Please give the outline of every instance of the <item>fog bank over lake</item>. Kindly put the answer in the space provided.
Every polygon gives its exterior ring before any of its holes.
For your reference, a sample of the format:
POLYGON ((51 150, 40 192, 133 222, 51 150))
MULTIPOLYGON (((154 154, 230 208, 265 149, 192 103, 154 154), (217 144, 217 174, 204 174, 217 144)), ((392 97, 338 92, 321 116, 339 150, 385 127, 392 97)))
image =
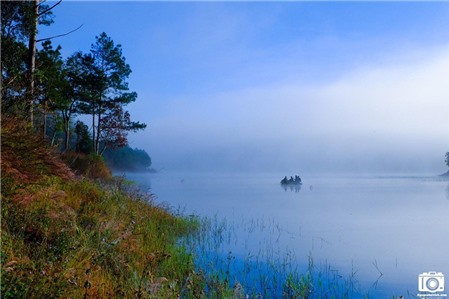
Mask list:
POLYGON ((84 28, 64 39, 62 51, 68 55, 79 50, 88 51, 94 35, 105 31, 118 43, 123 44, 124 55, 131 66, 130 89, 137 92, 139 100, 127 107, 134 119, 147 123, 147 131, 129 135, 130 146, 145 149, 150 155, 156 169, 196 171, 263 171, 331 173, 439 173, 445 171, 444 156, 449 147, 449 86, 448 82, 449 54, 449 6, 447 2, 203 2, 178 3, 142 1, 68 2, 56 8, 58 26, 40 26, 39 38, 54 36, 86 24, 84 28))
POLYGON ((406 57, 390 57, 388 64, 360 67, 329 83, 306 85, 295 79, 239 90, 206 96, 193 99, 188 96, 178 98, 155 120, 153 125, 136 144, 150 149, 156 167, 173 170, 238 171, 303 171, 313 173, 441 173, 445 171, 444 155, 449 147, 449 89, 447 73, 449 66, 449 47, 442 47, 426 53, 412 53, 406 57))

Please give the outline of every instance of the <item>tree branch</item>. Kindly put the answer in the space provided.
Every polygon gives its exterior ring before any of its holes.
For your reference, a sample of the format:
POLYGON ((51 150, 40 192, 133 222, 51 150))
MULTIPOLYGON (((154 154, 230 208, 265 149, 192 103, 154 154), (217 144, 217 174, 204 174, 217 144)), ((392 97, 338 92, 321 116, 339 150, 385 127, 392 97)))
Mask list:
POLYGON ((39 17, 45 14, 50 11, 55 7, 61 3, 62 1, 63 0, 59 0, 57 3, 45 10, 39 13, 38 14, 37 16, 39 17))
POLYGON ((44 38, 36 40, 36 42, 42 42, 40 41, 50 40, 54 38, 65 36, 70 34, 80 29, 83 25, 82 23, 79 27, 69 32, 62 34, 46 38, 44 38))

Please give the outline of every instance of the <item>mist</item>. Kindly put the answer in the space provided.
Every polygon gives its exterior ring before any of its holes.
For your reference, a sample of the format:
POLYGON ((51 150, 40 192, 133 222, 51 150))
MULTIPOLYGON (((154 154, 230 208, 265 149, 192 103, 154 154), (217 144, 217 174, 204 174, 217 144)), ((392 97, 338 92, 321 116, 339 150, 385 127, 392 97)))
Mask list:
POLYGON ((335 80, 317 84, 305 84, 299 80, 291 79, 271 85, 253 86, 233 91, 192 98, 180 97, 171 101, 138 144, 150 148, 155 168, 177 170, 220 171, 274 171, 320 173, 437 173, 445 171, 444 154, 449 147, 449 88, 447 70, 449 66, 449 47, 445 46, 413 57, 405 62, 366 66, 347 71, 335 80))
MULTIPOLYGON (((300 2, 278 3, 160 3, 143 1, 134 3, 112 2, 105 6, 97 2, 71 3, 60 7, 58 14, 68 31, 83 22, 90 25, 89 31, 79 31, 64 42, 63 52, 72 53, 80 49, 88 50, 94 34, 105 30, 119 43, 123 44, 124 54, 133 71, 129 81, 130 90, 138 92, 138 100, 127 107, 133 119, 149 124, 146 130, 129 136, 130 146, 145 149, 150 155, 155 169, 182 171, 278 172, 287 174, 304 173, 342 173, 437 174, 445 172, 444 154, 449 150, 449 35, 447 30, 449 11, 447 3, 324 3, 300 2)), ((63 31, 45 32, 55 26, 42 27, 42 37, 56 35, 63 31)))

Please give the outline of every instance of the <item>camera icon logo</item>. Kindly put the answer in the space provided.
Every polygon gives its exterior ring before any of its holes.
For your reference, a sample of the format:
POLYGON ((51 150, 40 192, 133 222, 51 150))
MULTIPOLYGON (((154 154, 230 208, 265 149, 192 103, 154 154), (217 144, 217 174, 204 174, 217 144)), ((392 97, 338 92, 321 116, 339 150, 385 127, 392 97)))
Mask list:
POLYGON ((442 272, 435 272, 432 271, 428 272, 424 272, 421 274, 419 274, 418 283, 418 287, 420 292, 428 292, 432 293, 445 291, 444 290, 444 276, 442 272))

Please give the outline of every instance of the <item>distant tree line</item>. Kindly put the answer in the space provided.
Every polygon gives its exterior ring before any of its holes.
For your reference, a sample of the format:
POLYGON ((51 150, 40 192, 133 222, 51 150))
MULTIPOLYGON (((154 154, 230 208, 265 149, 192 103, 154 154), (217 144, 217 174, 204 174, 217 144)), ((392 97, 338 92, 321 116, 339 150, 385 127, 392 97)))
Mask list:
POLYGON ((102 155, 107 148, 119 148, 127 145, 128 132, 145 129, 146 124, 132 121, 129 112, 124 109, 126 105, 137 100, 137 93, 129 90, 127 79, 132 72, 122 53, 121 45, 116 43, 104 32, 97 36, 88 53, 79 51, 65 58, 61 55, 61 46, 53 46, 52 37, 37 39, 38 26, 48 26, 53 23, 52 9, 61 3, 56 1, 51 7, 43 1, 33 1, 1 1, 1 78, 2 114, 23 118, 46 139, 53 144, 58 144, 63 151, 75 151, 102 155), (90 127, 75 117, 88 114, 91 120, 90 127), (39 42, 41 47, 37 49, 39 42))
POLYGON ((111 168, 116 170, 137 171, 146 171, 150 170, 152 162, 150 157, 146 151, 141 149, 134 148, 134 149, 127 145, 125 147, 114 149, 107 149, 104 153, 104 157, 106 162, 111 168))

